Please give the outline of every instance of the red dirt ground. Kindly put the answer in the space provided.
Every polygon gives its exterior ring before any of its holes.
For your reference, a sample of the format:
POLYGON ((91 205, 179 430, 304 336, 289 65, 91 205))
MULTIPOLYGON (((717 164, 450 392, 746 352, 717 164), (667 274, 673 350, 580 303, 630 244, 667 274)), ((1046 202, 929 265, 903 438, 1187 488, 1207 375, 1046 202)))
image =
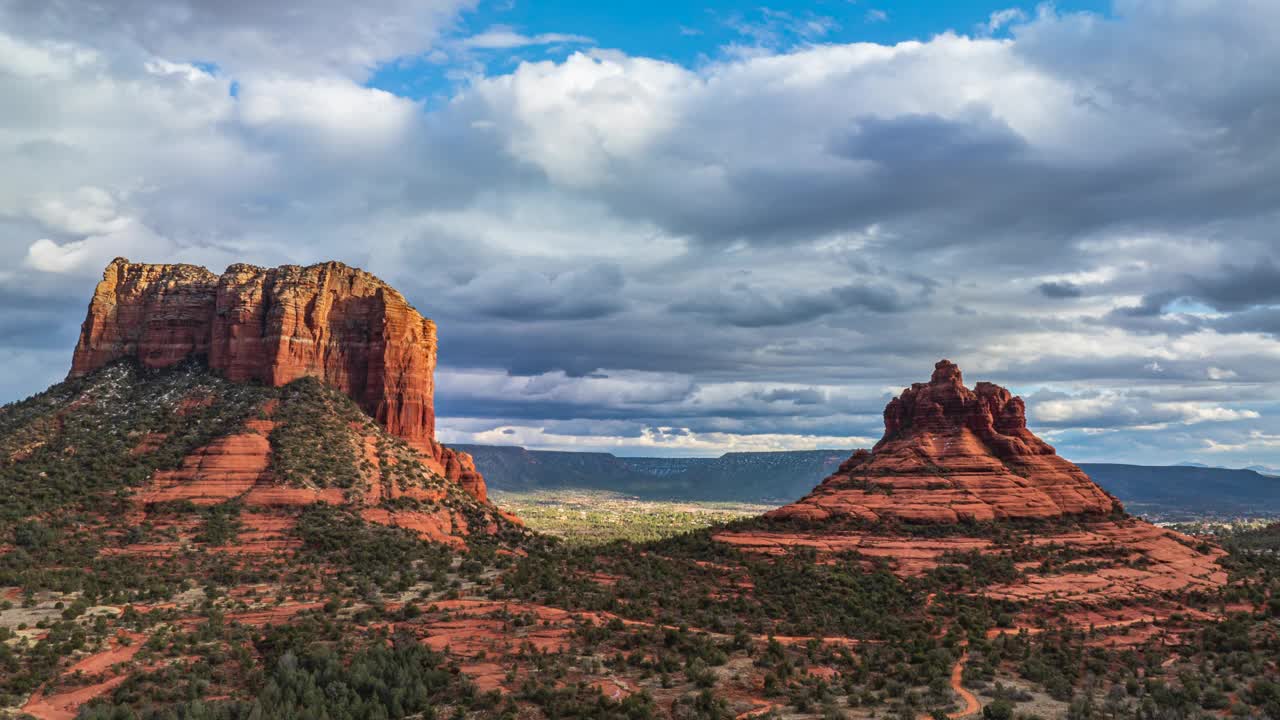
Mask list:
MULTIPOLYGON (((47 696, 41 691, 36 692, 23 707, 23 712, 43 720, 72 720, 82 705, 109 692, 125 680, 127 674, 108 678, 98 683, 47 696)), ((80 672, 87 676, 96 676, 107 672, 115 665, 130 662, 141 648, 146 635, 130 633, 124 635, 132 642, 128 645, 120 644, 118 640, 112 641, 112 647, 84 658, 68 668, 66 674, 80 672)))

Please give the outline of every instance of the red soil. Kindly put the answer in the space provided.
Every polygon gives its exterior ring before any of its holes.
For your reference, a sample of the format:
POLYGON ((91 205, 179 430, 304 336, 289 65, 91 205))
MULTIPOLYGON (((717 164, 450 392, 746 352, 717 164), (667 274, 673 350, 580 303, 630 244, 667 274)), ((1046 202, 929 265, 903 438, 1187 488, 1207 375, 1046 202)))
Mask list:
POLYGON ((389 526, 405 528, 415 533, 424 540, 446 544, 459 549, 466 549, 464 537, 468 534, 468 527, 465 519, 455 511, 445 508, 432 512, 406 511, 390 511, 380 508, 366 508, 359 514, 367 521, 389 526))
POLYGON ((950 679, 950 684, 953 690, 964 702, 964 707, 959 711, 947 714, 949 718, 961 718, 977 714, 981 709, 981 705, 976 696, 962 686, 963 667, 969 656, 965 652, 952 668, 950 679))
POLYGON ((605 697, 615 701, 619 701, 635 693, 627 684, 622 681, 611 678, 602 678, 592 682, 591 686, 597 688, 605 697))
POLYGON ((918 575, 936 567, 938 557, 949 552, 983 551, 990 547, 990 542, 982 539, 957 537, 928 539, 889 537, 851 532, 818 533, 814 532, 762 532, 737 531, 716 533, 714 539, 734 546, 740 549, 770 555, 783 555, 798 547, 815 549, 821 556, 854 551, 866 557, 887 559, 895 573, 903 577, 918 575))
POLYGON ((1188 589, 1211 590, 1227 583, 1226 571, 1216 562, 1226 553, 1214 546, 1204 555, 1188 545, 1191 539, 1140 521, 1098 522, 1081 532, 1033 538, 1032 542, 1038 544, 1056 544, 1081 549, 1120 548, 1136 566, 1130 566, 1116 562, 1109 566, 1083 572, 1070 572, 1054 575, 1032 575, 1014 584, 990 587, 985 594, 991 597, 1014 600, 1039 600, 1048 599, 1093 604, 1119 599, 1129 599, 1188 589))
POLYGON ((736 716, 736 720, 744 720, 768 714, 780 706, 775 703, 766 703, 736 716))
POLYGON ((145 433, 139 443, 131 450, 131 454, 135 456, 147 454, 153 452, 158 449, 168 437, 166 433, 145 433))
POLYGON ((128 676, 117 676, 102 682, 46 697, 40 692, 35 693, 22 708, 22 712, 42 720, 74 720, 81 706, 97 698, 107 694, 126 680, 128 676))
POLYGON ((142 647, 142 642, 146 640, 146 636, 138 633, 126 633, 122 636, 129 639, 130 644, 121 644, 118 639, 113 643, 114 647, 104 651, 88 656, 70 667, 67 673, 81 672, 87 675, 94 675, 106 671, 114 665, 130 661, 142 647))
MULTIPOLYGON (((73 720, 82 705, 108 693, 126 680, 127 674, 108 678, 101 682, 46 696, 41 689, 31 696, 23 708, 23 712, 42 720, 73 720)), ((95 676, 109 671, 113 666, 131 661, 142 646, 145 635, 130 633, 125 635, 132 643, 126 646, 114 641, 114 647, 82 659, 67 670, 67 674, 79 672, 87 676, 95 676)))

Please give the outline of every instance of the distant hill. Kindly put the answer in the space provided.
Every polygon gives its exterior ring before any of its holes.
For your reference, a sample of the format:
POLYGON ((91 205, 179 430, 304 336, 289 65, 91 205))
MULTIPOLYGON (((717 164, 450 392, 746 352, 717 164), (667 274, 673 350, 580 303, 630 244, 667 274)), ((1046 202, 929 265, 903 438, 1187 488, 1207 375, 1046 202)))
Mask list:
MULTIPOLYGON (((729 453, 716 458, 648 458, 618 457, 608 453, 533 451, 511 446, 457 445, 458 449, 470 452, 492 489, 512 491, 564 488, 583 488, 615 491, 652 499, 668 498, 754 502, 790 502, 808 493, 818 482, 833 472, 853 451, 839 449, 810 451, 729 453)), ((1187 465, 1155 466, 1082 462, 1081 468, 1135 513, 1176 519, 1185 517, 1280 514, 1280 479, 1248 469, 1226 469, 1187 465)))
POLYGON ((1257 515, 1280 514, 1280 478, 1262 474, 1254 470, 1187 466, 1146 466, 1123 464, 1079 464, 1096 482, 1121 500, 1132 513, 1175 516, 1232 515, 1257 515))
POLYGON ((622 458, 606 453, 533 451, 518 447, 474 445, 456 445, 457 449, 470 453, 492 489, 514 491, 562 488, 600 489, 632 494, 651 499, 666 498, 782 503, 804 495, 820 480, 833 472, 851 454, 850 450, 832 450, 728 453, 717 458, 622 458))

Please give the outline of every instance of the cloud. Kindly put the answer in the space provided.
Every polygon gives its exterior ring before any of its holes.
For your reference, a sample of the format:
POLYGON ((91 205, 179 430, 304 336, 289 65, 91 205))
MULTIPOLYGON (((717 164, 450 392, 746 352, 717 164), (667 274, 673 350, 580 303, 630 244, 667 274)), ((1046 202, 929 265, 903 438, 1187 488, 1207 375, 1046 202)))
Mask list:
POLYGON ((760 12, 736 18, 740 43, 687 64, 585 47, 558 60, 518 61, 487 70, 468 54, 548 45, 591 45, 570 26, 540 36, 497 25, 468 35, 458 22, 473 2, 283 2, 73 3, 0 3, 0 163, 0 355, 16 370, 0 389, 14 399, 61 375, 94 280, 110 257, 209 264, 309 262, 337 258, 380 273, 439 323, 441 368, 437 380, 442 429, 575 447, 610 447, 652 434, 645 447, 714 454, 738 442, 783 445, 879 436, 883 403, 947 355, 972 378, 996 381, 1028 396, 1031 416, 1068 457, 1155 462, 1217 442, 1256 462, 1280 464, 1280 452, 1249 434, 1280 435, 1280 304, 1275 235, 1280 209, 1280 95, 1267 69, 1280 64, 1280 8, 1260 0, 1210 7, 1202 3, 1125 0, 1106 15, 1045 10, 1028 17, 998 12, 969 35, 950 33, 894 45, 835 42, 828 17, 760 12), (458 84, 420 102, 366 86, 374 67, 426 57, 458 84))
POLYGON ((373 0, 356 4, 339 0, 277 0, 269 3, 250 0, 178 0, 159 6, 145 0, 114 0, 102 3, 85 3, 72 0, 20 0, 6 3, 5 16, 9 31, 27 36, 46 36, 69 42, 93 42, 118 53, 127 49, 177 61, 205 60, 232 71, 269 69, 294 73, 334 72, 361 76, 380 62, 415 52, 431 44, 454 21, 459 11, 475 6, 471 0, 373 0))
POLYGON ((664 456, 702 456, 732 452, 763 452, 791 450, 844 449, 868 445, 874 442, 871 438, 855 436, 820 436, 793 434, 761 434, 749 435, 712 432, 698 433, 682 427, 664 426, 646 426, 636 435, 614 436, 602 435, 586 437, 556 433, 540 427, 518 426, 501 426, 477 432, 447 430, 440 436, 448 443, 500 444, 561 451, 610 451, 627 455, 642 454, 664 456))
POLYGON ((477 34, 465 38, 459 43, 463 48, 488 50, 503 49, 510 49, 541 45, 574 44, 593 44, 593 40, 586 36, 562 33, 544 33, 531 36, 521 34, 508 27, 496 26, 477 34))
POLYGON ((1022 9, 1014 7, 995 11, 991 13, 983 28, 986 34, 991 35, 1015 23, 1025 21, 1027 17, 1025 12, 1022 9))
POLYGON ((512 268, 495 268, 480 274, 458 289, 459 299, 478 312, 492 317, 523 322, 542 320, 581 320, 607 317, 624 310, 625 304, 621 296, 626 280, 618 265, 598 264, 586 268, 569 270, 551 275, 512 268))
POLYGON ((314 134, 315 143, 342 143, 349 149, 364 149, 369 145, 391 145, 402 141, 405 135, 414 125, 415 116, 420 110, 418 104, 382 90, 363 87, 345 78, 300 79, 286 76, 269 76, 242 80, 237 105, 239 119, 247 130, 265 134, 278 134, 294 142, 298 133, 314 134))
POLYGON ((1158 429, 1174 423, 1189 425, 1208 422, 1230 422, 1259 419, 1260 415, 1256 410, 1229 408, 1202 402, 1155 402, 1121 392, 1108 391, 1076 396, 1042 397, 1032 396, 1031 414, 1036 423, 1052 427, 1158 429))
POLYGON ((1216 453, 1243 453, 1280 448, 1280 435, 1269 434, 1261 431, 1253 431, 1247 434, 1247 439, 1237 443, 1224 443, 1211 438, 1205 440, 1205 452, 1216 453))
POLYGON ((1056 299, 1065 299, 1078 298, 1083 295, 1083 291, 1081 287, 1074 283, 1064 281, 1043 282, 1036 288, 1046 297, 1056 299))

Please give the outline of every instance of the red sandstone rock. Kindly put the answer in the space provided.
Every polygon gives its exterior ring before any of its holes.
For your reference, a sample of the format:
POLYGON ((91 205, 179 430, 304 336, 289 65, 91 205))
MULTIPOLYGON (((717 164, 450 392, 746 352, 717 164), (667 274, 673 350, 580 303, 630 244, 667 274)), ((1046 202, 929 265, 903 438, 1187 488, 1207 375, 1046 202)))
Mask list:
POLYGON ((864 529, 841 521, 850 519, 948 523, 964 520, 1052 519, 1070 516, 1074 521, 1036 525, 1022 539, 1029 544, 1065 547, 1088 554, 1089 561, 1074 567, 1042 567, 1040 562, 1019 563, 1017 581, 984 588, 986 596, 1017 602, 1055 603, 1086 607, 1165 602, 1166 595, 1191 590, 1212 591, 1228 582, 1220 562, 1223 550, 1116 512, 1120 504, 1026 428, 1023 402, 998 386, 981 382, 971 391, 963 385, 958 367, 945 360, 937 364, 931 382, 915 384, 885 408, 886 436, 870 451, 860 449, 806 497, 767 515, 782 522, 756 529, 716 532, 715 540, 764 556, 789 554, 796 548, 813 549, 820 557, 852 552, 875 561, 885 560, 900 577, 921 574, 948 562, 947 553, 980 552, 993 555, 1010 551, 986 539, 953 534, 938 539, 895 535, 892 523, 864 529), (789 520, 806 520, 810 524, 795 528, 789 520))
POLYGON ((347 394, 390 432, 410 442, 427 456, 432 469, 456 482, 481 501, 487 497, 484 482, 469 455, 443 447, 434 441, 434 373, 437 349, 435 324, 412 308, 401 294, 369 273, 334 262, 305 267, 293 266, 265 269, 238 263, 219 276, 197 266, 135 264, 119 257, 108 266, 94 293, 73 359, 70 377, 81 376, 117 359, 131 356, 149 368, 170 366, 192 356, 206 357, 210 368, 237 382, 255 380, 279 387, 303 376, 314 376, 347 394))
POLYGON ((186 500, 205 505, 217 504, 245 494, 266 476, 270 463, 270 445, 268 439, 272 423, 268 421, 251 421, 247 432, 223 437, 187 456, 178 470, 156 472, 150 486, 143 491, 140 500, 145 503, 186 500))
POLYGON ((885 435, 871 451, 859 450, 806 498, 770 513, 771 517, 816 520, 846 517, 874 520, 894 518, 912 522, 952 523, 964 520, 980 521, 1013 518, 1045 518, 1083 514, 1106 514, 1119 507, 1118 502, 1095 485, 1080 468, 1057 455, 1053 448, 1026 429, 1024 402, 997 385, 980 381, 972 391, 964 386, 959 368, 945 359, 937 363, 931 382, 914 384, 885 407, 885 435))

